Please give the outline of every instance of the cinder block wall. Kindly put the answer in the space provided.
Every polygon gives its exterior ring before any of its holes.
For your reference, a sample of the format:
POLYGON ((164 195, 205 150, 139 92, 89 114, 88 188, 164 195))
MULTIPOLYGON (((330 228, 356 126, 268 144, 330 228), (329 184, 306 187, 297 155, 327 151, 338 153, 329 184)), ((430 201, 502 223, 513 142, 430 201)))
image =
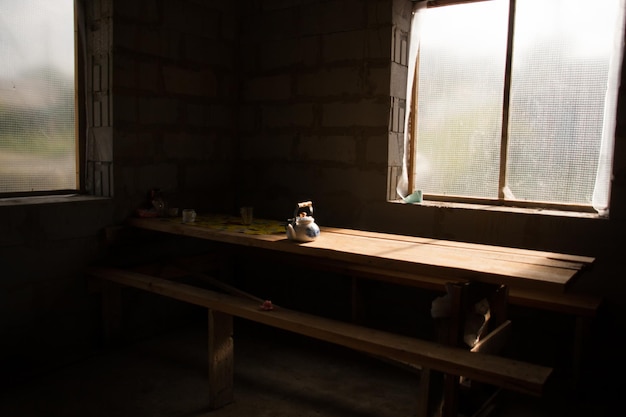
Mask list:
MULTIPOLYGON (((275 1, 253 2, 241 12, 241 62, 242 80, 239 131, 241 190, 239 197, 258 208, 259 214, 277 218, 289 218, 298 201, 313 200, 318 219, 324 224, 354 224, 365 206, 385 201, 387 186, 387 152, 392 98, 390 94, 391 53, 394 32, 391 1, 346 0, 321 2, 307 1, 287 2, 275 1)), ((402 3, 410 9, 409 1, 402 3)))
POLYGON ((0 387, 12 385, 24 379, 77 359, 92 351, 97 338, 99 307, 89 295, 83 271, 94 260, 101 256, 103 247, 101 237, 102 228, 111 222, 113 208, 108 201, 62 201, 43 203, 34 201, 13 205, 0 205, 0 303, 0 387))
POLYGON ((160 188, 171 206, 221 211, 231 209, 235 193, 236 172, 238 76, 237 63, 239 48, 237 43, 239 26, 238 3, 228 1, 152 0, 148 1, 115 1, 113 22, 114 44, 112 75, 114 104, 113 108, 115 195, 118 205, 127 208, 121 215, 127 215, 140 204, 150 188, 160 188))

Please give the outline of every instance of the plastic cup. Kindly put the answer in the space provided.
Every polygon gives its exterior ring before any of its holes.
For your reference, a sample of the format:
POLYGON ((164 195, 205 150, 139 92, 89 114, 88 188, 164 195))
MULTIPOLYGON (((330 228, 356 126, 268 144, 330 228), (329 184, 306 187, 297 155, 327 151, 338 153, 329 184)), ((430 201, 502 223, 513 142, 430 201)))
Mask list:
POLYGON ((247 225, 248 225, 252 224, 253 220, 253 207, 249 206, 245 206, 247 207, 241 207, 240 210, 242 224, 247 225))

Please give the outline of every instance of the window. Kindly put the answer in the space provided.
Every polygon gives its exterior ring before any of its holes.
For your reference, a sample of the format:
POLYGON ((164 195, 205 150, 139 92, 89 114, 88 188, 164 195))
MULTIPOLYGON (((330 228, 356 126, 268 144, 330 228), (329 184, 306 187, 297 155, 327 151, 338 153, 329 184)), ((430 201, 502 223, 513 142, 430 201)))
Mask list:
POLYGON ((77 149, 75 59, 75 25, 73 0, 3 0, 0 12, 0 195, 32 195, 73 191, 79 188, 77 149))
POLYGON ((621 65, 624 18, 624 0, 604 0, 598 3, 579 0, 487 0, 468 2, 443 2, 446 6, 432 7, 436 2, 420 2, 412 22, 408 89, 409 113, 406 124, 404 174, 397 191, 403 198, 419 189, 426 199, 537 208, 554 208, 576 211, 596 211, 604 215, 608 209, 617 98, 621 65))

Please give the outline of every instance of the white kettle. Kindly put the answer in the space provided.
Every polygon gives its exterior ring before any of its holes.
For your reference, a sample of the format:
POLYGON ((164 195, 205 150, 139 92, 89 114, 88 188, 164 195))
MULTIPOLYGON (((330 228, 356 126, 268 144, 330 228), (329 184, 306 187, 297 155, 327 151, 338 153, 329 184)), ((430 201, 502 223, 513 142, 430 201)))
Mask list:
POLYGON ((320 234, 320 229, 311 215, 313 211, 312 202, 309 201, 299 203, 294 213, 294 218, 289 220, 286 226, 286 233, 289 240, 301 242, 309 242, 315 240, 320 234))

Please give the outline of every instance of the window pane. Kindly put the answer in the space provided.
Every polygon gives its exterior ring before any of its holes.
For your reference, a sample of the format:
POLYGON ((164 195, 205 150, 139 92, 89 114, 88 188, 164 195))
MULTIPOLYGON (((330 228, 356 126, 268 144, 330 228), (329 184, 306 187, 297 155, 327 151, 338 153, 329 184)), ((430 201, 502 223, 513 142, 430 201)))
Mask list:
POLYGON ((617 1, 590 2, 583 0, 553 0, 549 1, 517 1, 511 92, 510 133, 506 181, 512 198, 519 200, 547 201, 591 205, 602 135, 605 97, 616 21, 617 1))
POLYGON ((508 1, 489 1, 428 9, 420 29, 418 96, 416 100, 417 106, 417 149, 415 187, 426 193, 488 198, 497 198, 498 193, 503 91, 505 69, 508 16, 508 1))
POLYGON ((76 158, 74 60, 74 29, 73 0, 3 0, 0 16, 0 193, 77 189, 76 168, 76 158))

